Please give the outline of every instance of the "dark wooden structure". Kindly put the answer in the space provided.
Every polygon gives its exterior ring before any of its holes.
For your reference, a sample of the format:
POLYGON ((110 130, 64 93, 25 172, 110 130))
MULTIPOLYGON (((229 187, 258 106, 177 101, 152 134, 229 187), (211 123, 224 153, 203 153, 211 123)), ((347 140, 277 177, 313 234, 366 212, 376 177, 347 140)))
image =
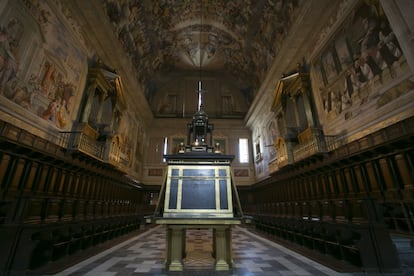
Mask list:
POLYGON ((329 255, 339 260, 353 265, 357 268, 366 271, 386 272, 399 271, 400 267, 399 259, 394 245, 391 239, 391 234, 414 236, 414 204, 413 200, 414 188, 414 118, 409 118, 328 152, 310 156, 289 166, 284 167, 272 174, 270 178, 256 184, 248 190, 244 189, 240 191, 245 213, 254 216, 257 229, 268 233, 282 241, 298 245, 304 249, 329 255), (254 202, 246 205, 248 194, 254 198, 254 202))
POLYGON ((138 229, 144 223, 143 216, 152 213, 146 191, 125 178, 122 173, 112 166, 107 165, 79 152, 69 153, 66 149, 4 122, 0 122, 0 270, 12 273, 26 273, 74 255, 112 239, 138 229))

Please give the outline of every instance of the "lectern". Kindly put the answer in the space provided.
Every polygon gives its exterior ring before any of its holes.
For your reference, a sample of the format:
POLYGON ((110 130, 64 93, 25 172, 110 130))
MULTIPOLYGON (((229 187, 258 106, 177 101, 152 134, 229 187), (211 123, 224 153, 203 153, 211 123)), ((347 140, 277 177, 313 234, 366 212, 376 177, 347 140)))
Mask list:
POLYGON ((155 223, 166 225, 166 241, 165 264, 167 270, 174 271, 182 271, 185 254, 185 245, 186 229, 195 229, 206 228, 213 229, 213 256, 216 260, 215 265, 216 270, 229 270, 233 264, 232 258, 231 229, 233 225, 242 223, 243 217, 240 203, 231 172, 231 163, 234 158, 234 155, 225 155, 211 145, 212 139, 213 125, 209 124, 207 115, 201 108, 193 117, 192 123, 187 125, 187 144, 181 149, 179 154, 163 155, 168 164, 155 213, 152 218, 155 223))

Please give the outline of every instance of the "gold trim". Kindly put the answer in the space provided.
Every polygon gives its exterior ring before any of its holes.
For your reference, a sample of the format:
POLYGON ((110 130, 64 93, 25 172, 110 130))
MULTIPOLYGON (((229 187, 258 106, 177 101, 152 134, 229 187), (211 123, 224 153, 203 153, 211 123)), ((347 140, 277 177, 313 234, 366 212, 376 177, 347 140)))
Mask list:
POLYGON ((168 165, 168 173, 166 181, 166 188, 164 210, 163 217, 213 217, 228 218, 233 217, 231 174, 230 166, 224 165, 213 165, 209 166, 201 165, 168 165), (214 180, 215 202, 215 209, 182 209, 182 204, 183 180, 186 179, 193 179, 214 180), (174 179, 178 179, 177 202, 176 208, 170 209, 171 181, 174 179), (220 180, 226 180, 227 204, 227 209, 221 209, 220 194, 220 180), (201 175, 187 176, 183 176, 184 169, 195 170, 214 170, 214 176, 205 176, 201 175), (219 173, 221 169, 226 171, 226 176, 220 176, 219 173), (178 176, 172 176, 172 171, 176 169, 178 170, 178 176))

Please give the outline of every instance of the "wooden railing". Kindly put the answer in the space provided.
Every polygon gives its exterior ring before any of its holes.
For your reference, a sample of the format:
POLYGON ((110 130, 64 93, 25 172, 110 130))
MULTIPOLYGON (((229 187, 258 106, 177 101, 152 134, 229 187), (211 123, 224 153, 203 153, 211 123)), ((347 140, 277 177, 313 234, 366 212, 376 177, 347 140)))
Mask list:
POLYGON ((278 154, 277 164, 279 168, 283 167, 294 162, 296 162, 318 154, 324 154, 328 152, 333 151, 342 145, 341 138, 338 136, 325 136, 320 129, 310 129, 308 132, 306 129, 306 139, 302 139, 299 136, 299 143, 292 147, 291 152, 293 159, 289 163, 289 150, 287 147, 284 152, 283 150, 279 150, 278 154))
POLYGON ((324 135, 313 135, 310 139, 305 142, 306 143, 296 145, 293 149, 293 152, 294 160, 297 161, 301 160, 313 155, 321 153, 325 153, 327 152, 327 148, 325 140, 323 136, 324 135))
POLYGON ((124 145, 104 140, 100 141, 88 135, 81 131, 76 131, 74 132, 62 132, 59 141, 59 145, 69 150, 74 151, 78 151, 83 153, 91 157, 103 162, 107 162, 121 169, 128 168, 131 160, 131 149, 128 145, 124 145))
POLYGON ((98 141, 83 133, 84 132, 61 132, 60 146, 67 148, 69 150, 74 150, 79 151, 85 154, 102 161, 104 160, 105 146, 105 142, 98 141))
POLYGON ((111 146, 109 153, 109 157, 108 159, 110 163, 116 166, 127 167, 129 166, 131 159, 130 155, 131 151, 131 148, 127 145, 119 145, 121 144, 112 143, 111 146))

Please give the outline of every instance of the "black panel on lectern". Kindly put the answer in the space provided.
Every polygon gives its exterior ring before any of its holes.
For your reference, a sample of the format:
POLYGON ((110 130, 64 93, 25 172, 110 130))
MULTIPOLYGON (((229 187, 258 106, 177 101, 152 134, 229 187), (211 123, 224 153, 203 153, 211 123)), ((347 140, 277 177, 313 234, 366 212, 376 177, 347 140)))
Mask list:
POLYGON ((215 175, 215 170, 213 169, 183 169, 183 175, 184 177, 188 176, 197 177, 208 177, 206 176, 214 177, 215 175))
POLYGON ((215 180, 188 179, 183 179, 182 190, 182 196, 181 209, 216 209, 215 192, 215 180))
POLYGON ((173 179, 171 180, 170 189, 169 206, 170 209, 176 209, 177 207, 177 203, 178 185, 178 179, 173 179))
POLYGON ((228 205, 227 190, 227 180, 219 180, 219 184, 220 198, 220 209, 228 209, 228 205))
POLYGON ((172 169, 171 174, 171 176, 179 176, 179 169, 172 169))

